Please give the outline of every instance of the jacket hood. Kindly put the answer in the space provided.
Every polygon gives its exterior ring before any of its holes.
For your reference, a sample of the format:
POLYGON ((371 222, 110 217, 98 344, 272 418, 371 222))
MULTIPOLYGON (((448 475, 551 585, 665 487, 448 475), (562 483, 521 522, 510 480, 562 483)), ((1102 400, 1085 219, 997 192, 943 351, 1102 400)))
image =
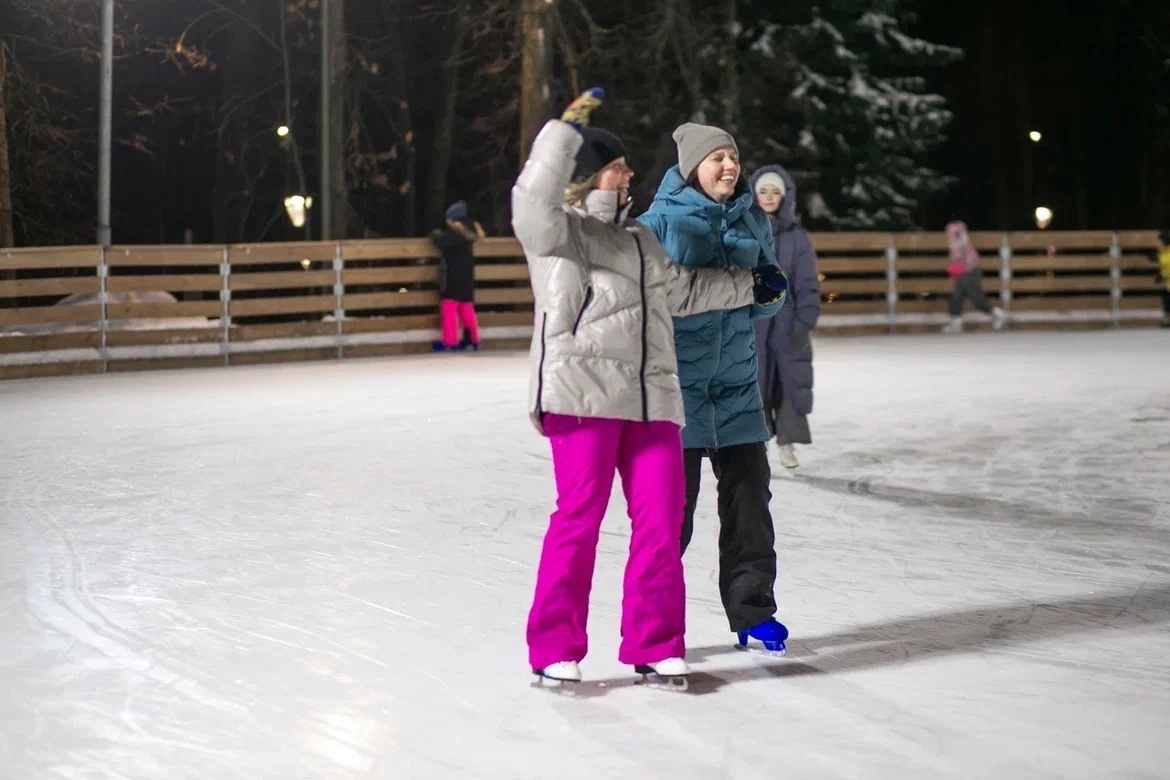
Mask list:
POLYGON ((702 214, 713 217, 717 216, 730 222, 740 217, 749 210, 754 203, 754 197, 748 184, 742 175, 737 183, 735 193, 724 203, 715 202, 700 190, 687 184, 676 165, 666 172, 659 186, 651 210, 666 213, 702 214))
POLYGON ((773 222, 775 232, 787 230, 793 227, 796 223, 797 188, 795 181, 785 168, 777 164, 771 164, 760 168, 752 174, 750 181, 750 191, 754 197, 755 187, 760 177, 768 173, 778 174, 785 184, 785 193, 778 212, 775 216, 769 215, 773 222))

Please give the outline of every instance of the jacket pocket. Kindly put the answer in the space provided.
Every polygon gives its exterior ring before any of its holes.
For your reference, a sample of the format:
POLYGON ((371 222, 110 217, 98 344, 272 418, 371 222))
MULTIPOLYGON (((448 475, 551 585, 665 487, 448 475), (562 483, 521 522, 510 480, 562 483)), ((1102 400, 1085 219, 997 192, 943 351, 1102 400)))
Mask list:
POLYGON ((590 284, 586 289, 583 302, 577 314, 573 324, 571 334, 575 337, 584 315, 593 298, 593 289, 590 284))

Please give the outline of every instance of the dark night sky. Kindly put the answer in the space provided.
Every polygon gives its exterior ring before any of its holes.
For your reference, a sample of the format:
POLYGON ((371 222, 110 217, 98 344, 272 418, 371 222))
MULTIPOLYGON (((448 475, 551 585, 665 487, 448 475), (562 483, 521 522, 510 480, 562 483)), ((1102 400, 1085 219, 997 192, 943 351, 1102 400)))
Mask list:
POLYGON ((929 76, 931 85, 950 99, 955 115, 947 143, 937 156, 938 167, 960 177, 960 185, 926 211, 929 225, 954 217, 967 219, 975 227, 987 229, 1020 229, 1033 227, 1031 215, 1035 205, 1048 205, 1056 214, 1052 229, 1109 229, 1146 228, 1170 223, 1165 180, 1170 168, 1164 126, 1155 123, 1150 96, 1160 87, 1164 106, 1170 86, 1170 66, 1158 66, 1149 46, 1154 38, 1170 45, 1170 2, 1105 2, 1094 0, 1047 0, 975 2, 971 0, 939 0, 920 3, 921 16, 915 32, 932 41, 960 46, 967 52, 963 60, 929 76), (1151 158, 1147 153, 1160 130, 1161 155, 1151 158), (1042 143, 1032 144, 1026 133, 1033 128, 1043 132, 1042 143))
MULTIPOLYGON (((1151 94, 1160 88, 1164 105, 1170 104, 1170 69, 1153 55, 1148 41, 1160 37, 1162 45, 1170 46, 1170 0, 984 0, 922 0, 912 4, 921 15, 910 31, 931 41, 959 46, 967 53, 961 62, 926 73, 930 88, 947 96, 955 115, 946 143, 932 157, 934 167, 961 180, 949 193, 921 207, 920 222, 927 229, 940 228, 948 219, 962 218, 974 229, 1033 229, 1033 207, 1044 204, 1056 211, 1052 229, 1125 229, 1170 226, 1170 143, 1153 116, 1151 94), (1041 144, 1030 143, 1026 132, 1034 127, 1044 134, 1041 144)), ((180 146, 183 129, 174 126, 157 139, 163 159, 150 162, 123 157, 122 181, 115 181, 115 235, 127 242, 182 241, 182 227, 194 226, 197 240, 208 239, 206 177, 212 151, 180 146), (127 177, 137 180, 132 198, 127 191, 127 177)), ((197 99, 215 100, 212 94, 197 99)))

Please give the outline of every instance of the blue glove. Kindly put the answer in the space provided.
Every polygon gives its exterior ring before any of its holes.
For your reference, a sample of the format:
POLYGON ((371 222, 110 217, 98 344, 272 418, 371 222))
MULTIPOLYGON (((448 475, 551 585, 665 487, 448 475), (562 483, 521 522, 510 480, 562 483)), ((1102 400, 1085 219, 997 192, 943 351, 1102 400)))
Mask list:
POLYGON ((591 112, 599 106, 605 99, 605 91, 599 87, 594 87, 585 91, 568 106, 561 116, 561 120, 573 126, 579 131, 584 127, 588 125, 591 112))
POLYGON ((779 267, 768 264, 758 266, 753 269, 754 295, 757 303, 766 305, 781 302, 785 299, 788 288, 788 280, 779 267))

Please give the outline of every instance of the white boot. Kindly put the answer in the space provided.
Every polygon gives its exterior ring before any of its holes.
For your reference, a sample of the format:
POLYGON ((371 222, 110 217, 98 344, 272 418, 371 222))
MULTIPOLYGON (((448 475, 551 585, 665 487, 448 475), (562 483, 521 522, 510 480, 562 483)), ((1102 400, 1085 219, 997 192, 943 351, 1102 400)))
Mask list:
POLYGON ((689 666, 683 658, 671 657, 655 663, 635 665, 635 672, 642 676, 635 683, 644 686, 679 692, 686 691, 688 687, 689 666))
POLYGON ((781 465, 789 469, 794 469, 798 467, 799 463, 794 452, 794 446, 791 444, 779 444, 778 449, 779 457, 781 465))
POLYGON ((684 676, 690 674, 690 667, 683 658, 673 657, 651 664, 647 664, 653 671, 661 677, 675 677, 684 676))
POLYGON ((949 323, 942 329, 942 333, 960 333, 963 329, 963 322, 961 317, 953 317, 949 323))
POLYGON ((1007 312, 1003 309, 999 307, 994 307, 992 314, 992 326, 994 330, 999 330, 1003 328, 1007 322, 1008 318, 1007 312))
POLYGON ((582 676, 578 664, 574 661, 562 661, 550 665, 541 670, 535 671, 538 675, 546 679, 569 682, 581 682, 582 676))

